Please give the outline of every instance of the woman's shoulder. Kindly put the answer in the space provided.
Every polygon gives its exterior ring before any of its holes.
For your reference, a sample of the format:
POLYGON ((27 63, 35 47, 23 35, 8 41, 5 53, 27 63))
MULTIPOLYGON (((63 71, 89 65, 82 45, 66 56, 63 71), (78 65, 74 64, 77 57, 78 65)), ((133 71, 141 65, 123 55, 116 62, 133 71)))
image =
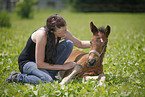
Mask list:
POLYGON ((45 28, 43 27, 42 27, 37 30, 44 30, 45 32, 45 28))
POLYGON ((45 32, 44 27, 42 27, 40 28, 31 35, 31 38, 35 43, 37 39, 43 39, 47 38, 46 31, 45 32))

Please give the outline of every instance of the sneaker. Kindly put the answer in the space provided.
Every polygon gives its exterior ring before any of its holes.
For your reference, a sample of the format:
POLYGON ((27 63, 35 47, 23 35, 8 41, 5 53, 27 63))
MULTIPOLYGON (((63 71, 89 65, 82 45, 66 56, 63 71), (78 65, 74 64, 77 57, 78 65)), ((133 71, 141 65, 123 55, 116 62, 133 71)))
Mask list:
POLYGON ((11 75, 8 76, 5 80, 5 81, 10 83, 11 82, 18 82, 19 80, 17 78, 19 74, 18 72, 13 71, 12 70, 11 75))

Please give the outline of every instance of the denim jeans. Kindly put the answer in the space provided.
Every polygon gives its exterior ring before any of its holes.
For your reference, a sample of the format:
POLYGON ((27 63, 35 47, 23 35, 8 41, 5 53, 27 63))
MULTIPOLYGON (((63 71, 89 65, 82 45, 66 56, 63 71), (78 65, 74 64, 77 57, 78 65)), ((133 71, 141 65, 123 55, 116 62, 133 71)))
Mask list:
MULTIPOLYGON (((19 74, 19 76, 17 77, 19 80, 19 82, 24 83, 28 83, 32 84, 36 85, 34 84, 38 84, 41 82, 39 81, 44 82, 53 82, 54 79, 56 74, 58 73, 58 70, 51 70, 39 69, 37 68, 37 64, 34 62, 28 62, 24 65, 23 70, 23 74, 19 74)), ((73 48, 73 42, 70 40, 67 39, 63 41, 58 44, 57 49, 56 62, 54 63, 58 64, 63 65, 64 63, 67 59, 71 53, 73 48)))

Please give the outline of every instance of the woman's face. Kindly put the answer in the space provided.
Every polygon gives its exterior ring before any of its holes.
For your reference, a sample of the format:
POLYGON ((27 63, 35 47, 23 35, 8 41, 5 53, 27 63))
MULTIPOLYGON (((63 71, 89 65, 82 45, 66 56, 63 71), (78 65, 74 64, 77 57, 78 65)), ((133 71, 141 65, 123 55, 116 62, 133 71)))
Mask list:
POLYGON ((66 26, 60 28, 56 28, 56 31, 54 32, 55 36, 60 37, 65 37, 65 35, 67 31, 66 26))

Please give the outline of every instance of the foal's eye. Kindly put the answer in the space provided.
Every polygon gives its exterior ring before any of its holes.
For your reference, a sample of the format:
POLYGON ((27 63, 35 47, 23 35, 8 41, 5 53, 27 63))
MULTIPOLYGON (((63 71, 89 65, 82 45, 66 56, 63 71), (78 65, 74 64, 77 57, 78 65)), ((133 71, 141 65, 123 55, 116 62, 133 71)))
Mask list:
POLYGON ((103 39, 101 38, 97 38, 97 42, 101 41, 102 43, 103 41, 103 39))
POLYGON ((100 40, 100 38, 97 38, 97 42, 101 41, 100 40))

